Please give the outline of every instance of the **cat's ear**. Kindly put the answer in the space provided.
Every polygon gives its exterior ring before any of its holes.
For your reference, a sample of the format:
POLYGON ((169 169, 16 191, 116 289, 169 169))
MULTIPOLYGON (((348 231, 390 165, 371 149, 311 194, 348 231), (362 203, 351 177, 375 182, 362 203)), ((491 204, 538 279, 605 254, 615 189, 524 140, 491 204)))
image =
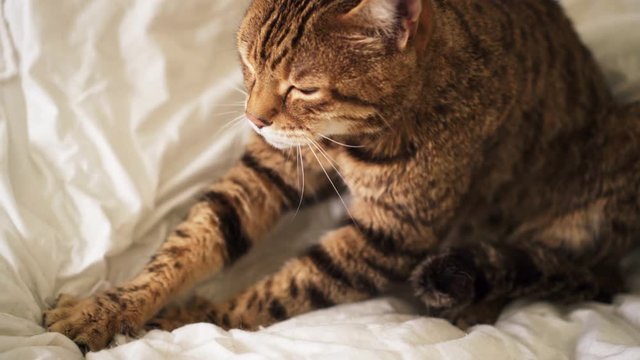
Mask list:
POLYGON ((405 49, 409 41, 416 33, 418 29, 418 25, 422 10, 422 0, 361 0, 360 3, 346 14, 342 16, 342 20, 351 23, 355 25, 378 30, 385 34, 394 36, 400 49, 405 49))

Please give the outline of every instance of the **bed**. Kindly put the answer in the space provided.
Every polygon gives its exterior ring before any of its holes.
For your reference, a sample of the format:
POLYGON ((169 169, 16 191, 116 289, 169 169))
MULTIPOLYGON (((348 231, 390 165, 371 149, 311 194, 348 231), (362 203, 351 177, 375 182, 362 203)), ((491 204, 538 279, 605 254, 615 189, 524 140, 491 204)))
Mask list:
MULTIPOLYGON (((194 197, 239 159, 248 129, 244 123, 231 121, 242 113, 243 96, 233 35, 249 0, 138 0, 122 1, 106 0, 66 1, 3 0, 0 10, 0 269, 0 359, 74 359, 84 357, 74 343, 60 334, 48 333, 40 326, 41 313, 59 293, 85 295, 119 284, 139 270, 170 229, 183 217, 194 197)), ((118 336, 111 348, 86 355, 90 359, 339 359, 601 359, 640 359, 640 254, 631 254, 624 264, 631 292, 616 296, 613 304, 585 303, 563 308, 542 302, 518 302, 508 307, 494 326, 476 326, 465 332, 442 320, 419 316, 413 303, 396 295, 309 313, 255 332, 227 331, 210 324, 192 324, 168 333, 154 329, 136 339, 118 336)), ((621 101, 640 100, 640 0, 563 0, 563 4, 603 68, 613 90, 621 101)), ((283 220, 273 236, 230 270, 200 286, 196 291, 221 300, 272 270, 334 224, 341 207, 328 203, 283 220)))

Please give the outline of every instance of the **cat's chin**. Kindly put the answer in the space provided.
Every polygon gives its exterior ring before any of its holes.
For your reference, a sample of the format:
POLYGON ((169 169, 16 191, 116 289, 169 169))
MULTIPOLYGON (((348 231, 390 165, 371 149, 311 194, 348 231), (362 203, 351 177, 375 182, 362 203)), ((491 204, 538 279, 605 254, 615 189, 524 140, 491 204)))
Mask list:
POLYGON ((308 138, 300 136, 285 135, 280 132, 275 131, 268 129, 259 129, 254 126, 254 130, 261 136, 265 139, 265 141, 274 147, 279 149, 284 150, 291 148, 302 146, 307 146, 312 143, 308 138))
POLYGON ((293 144, 284 142, 276 141, 265 138, 265 139, 269 144, 278 149, 283 150, 290 149, 290 148, 298 146, 298 145, 293 144))
POLYGON ((311 143, 306 140, 301 140, 285 139, 278 137, 272 137, 261 135, 269 144, 278 149, 284 150, 301 146, 307 146, 311 143))

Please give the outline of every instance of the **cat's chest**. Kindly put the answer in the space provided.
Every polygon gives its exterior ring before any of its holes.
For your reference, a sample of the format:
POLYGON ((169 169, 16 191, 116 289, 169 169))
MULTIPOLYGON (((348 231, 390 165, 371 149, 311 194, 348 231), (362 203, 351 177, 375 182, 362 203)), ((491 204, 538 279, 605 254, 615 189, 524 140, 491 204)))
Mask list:
POLYGON ((382 164, 375 162, 368 162, 354 156, 348 151, 342 151, 336 157, 337 168, 341 176, 342 180, 349 189, 352 196, 360 198, 382 198, 390 196, 409 182, 408 175, 406 171, 407 164, 399 163, 382 164))

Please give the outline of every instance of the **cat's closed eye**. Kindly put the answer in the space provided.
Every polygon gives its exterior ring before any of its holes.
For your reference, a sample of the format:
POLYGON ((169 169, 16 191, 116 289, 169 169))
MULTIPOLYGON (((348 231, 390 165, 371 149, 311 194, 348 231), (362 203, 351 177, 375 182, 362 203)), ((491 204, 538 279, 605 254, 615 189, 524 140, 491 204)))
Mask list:
POLYGON ((290 86, 288 89, 285 97, 287 97, 294 91, 300 94, 307 96, 313 95, 319 92, 321 88, 317 87, 302 87, 290 86))
POLYGON ((312 95, 318 92, 320 89, 316 87, 312 88, 296 88, 298 91, 305 95, 312 95))

